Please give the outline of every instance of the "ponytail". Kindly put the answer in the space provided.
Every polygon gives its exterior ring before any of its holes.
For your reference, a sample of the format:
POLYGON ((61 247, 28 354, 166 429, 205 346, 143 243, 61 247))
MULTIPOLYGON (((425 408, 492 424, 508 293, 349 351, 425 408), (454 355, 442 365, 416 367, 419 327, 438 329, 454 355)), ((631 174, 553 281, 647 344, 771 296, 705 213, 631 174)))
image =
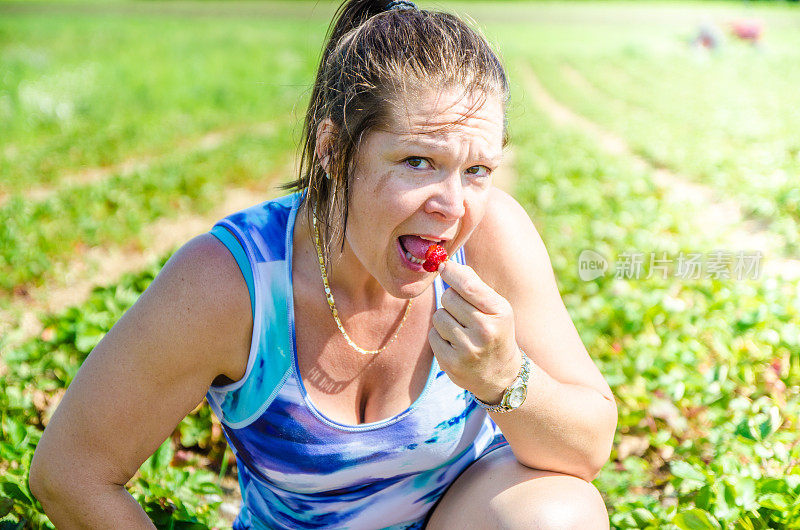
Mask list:
POLYGON ((318 71, 318 75, 323 72, 323 67, 331 52, 343 36, 352 30, 359 27, 367 20, 373 16, 384 11, 389 2, 388 0, 351 0, 343 3, 336 11, 326 34, 326 45, 322 55, 320 67, 318 71))

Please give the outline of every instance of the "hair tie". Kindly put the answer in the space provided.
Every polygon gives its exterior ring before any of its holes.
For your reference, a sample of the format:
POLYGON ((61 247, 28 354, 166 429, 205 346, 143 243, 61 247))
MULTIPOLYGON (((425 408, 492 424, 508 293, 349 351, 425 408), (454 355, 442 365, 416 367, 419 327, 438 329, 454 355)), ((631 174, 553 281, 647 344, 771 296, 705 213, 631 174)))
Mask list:
POLYGON ((386 12, 394 9, 401 10, 418 10, 417 6, 412 2, 408 0, 394 0, 386 6, 386 12))

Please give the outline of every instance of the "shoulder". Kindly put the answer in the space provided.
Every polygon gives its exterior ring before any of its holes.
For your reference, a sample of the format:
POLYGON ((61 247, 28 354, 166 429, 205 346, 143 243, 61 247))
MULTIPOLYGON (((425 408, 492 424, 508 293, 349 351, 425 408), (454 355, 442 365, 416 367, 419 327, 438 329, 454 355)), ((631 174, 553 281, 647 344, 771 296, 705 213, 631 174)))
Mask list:
POLYGON ((531 274, 534 270, 551 270, 550 263, 544 244, 533 222, 526 211, 513 196, 497 188, 493 188, 483 217, 464 246, 467 265, 471 266, 486 283, 503 295, 512 286, 519 286, 521 280, 529 281, 531 274))
POLYGON ((248 288, 236 261, 225 245, 209 232, 195 237, 182 246, 167 262, 151 286, 143 296, 154 298, 153 303, 161 312, 174 312, 180 316, 182 327, 174 332, 202 347, 201 351, 210 355, 209 363, 217 366, 217 372, 236 380, 243 375, 252 327, 252 315, 248 288))
POLYGON ((166 263, 159 276, 164 276, 172 283, 177 281, 186 283, 186 289, 193 294, 194 301, 198 303, 198 309, 221 311, 218 307, 222 301, 225 309, 233 309, 235 313, 244 309, 250 312, 246 285, 234 257, 228 249, 217 237, 207 232, 195 237, 183 245, 166 263), (238 296, 243 293, 241 287, 244 287, 244 297, 238 296))

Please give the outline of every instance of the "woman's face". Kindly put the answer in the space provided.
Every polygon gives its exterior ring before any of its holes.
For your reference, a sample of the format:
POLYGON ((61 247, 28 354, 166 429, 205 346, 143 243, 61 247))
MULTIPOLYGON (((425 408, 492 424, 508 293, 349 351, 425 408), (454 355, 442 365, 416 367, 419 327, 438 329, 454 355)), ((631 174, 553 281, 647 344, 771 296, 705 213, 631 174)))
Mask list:
POLYGON ((406 298, 420 295, 436 277, 406 257, 410 248, 418 255, 428 243, 401 236, 415 235, 434 240, 443 240, 441 244, 450 256, 463 245, 484 215, 492 183, 492 171, 498 167, 502 155, 503 109, 498 98, 490 96, 478 108, 470 108, 480 101, 474 96, 464 98, 457 92, 431 92, 409 108, 396 112, 389 130, 371 130, 364 138, 356 158, 346 236, 348 250, 360 264, 384 289, 395 297, 406 298))

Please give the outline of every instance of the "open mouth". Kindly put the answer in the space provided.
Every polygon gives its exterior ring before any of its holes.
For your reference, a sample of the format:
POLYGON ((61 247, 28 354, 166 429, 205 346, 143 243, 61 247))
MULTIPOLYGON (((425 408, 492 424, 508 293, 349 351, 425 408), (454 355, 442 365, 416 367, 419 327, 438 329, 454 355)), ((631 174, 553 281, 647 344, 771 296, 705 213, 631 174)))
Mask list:
POLYGON ((404 257, 408 267, 418 271, 427 260, 426 254, 432 245, 442 245, 446 240, 414 234, 407 234, 398 237, 398 250, 404 257))
POLYGON ((425 262, 425 258, 418 258, 408 250, 404 244, 403 239, 403 235, 399 238, 399 244, 407 259, 413 263, 421 265, 425 262))

